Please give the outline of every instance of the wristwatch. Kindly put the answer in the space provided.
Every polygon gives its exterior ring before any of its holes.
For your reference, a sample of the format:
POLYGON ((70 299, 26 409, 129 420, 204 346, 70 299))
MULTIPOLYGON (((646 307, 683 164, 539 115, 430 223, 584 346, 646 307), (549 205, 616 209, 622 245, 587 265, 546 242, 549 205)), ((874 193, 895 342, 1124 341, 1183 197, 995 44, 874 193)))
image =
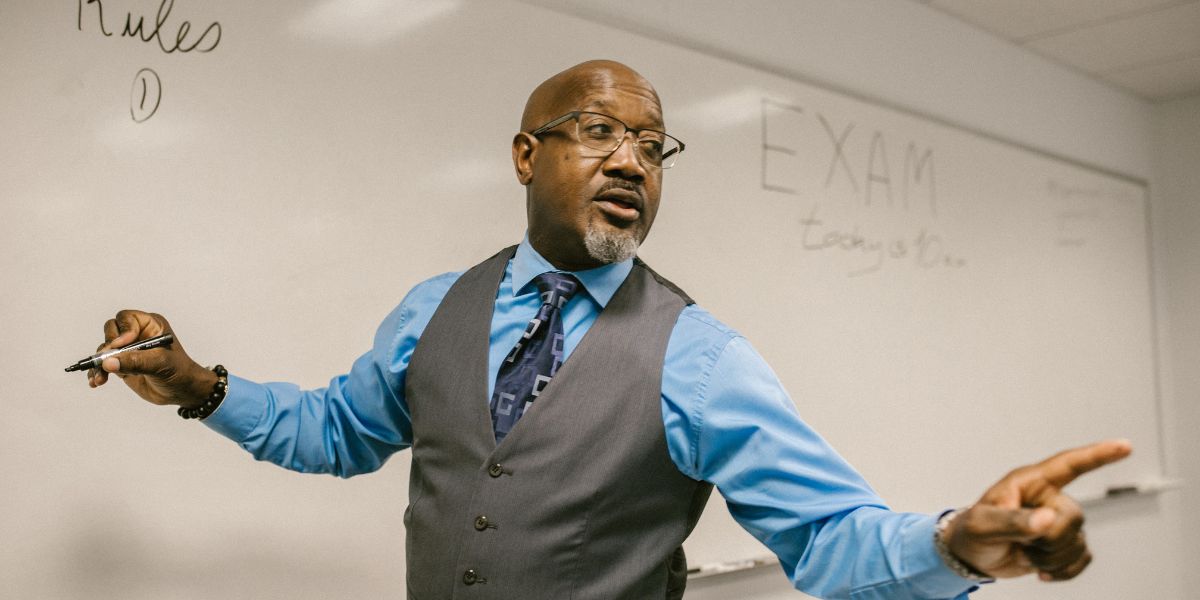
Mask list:
POLYGON ((993 583, 995 579, 979 571, 955 557, 948 548, 945 538, 945 534, 951 523, 961 512, 957 509, 951 509, 942 513, 937 520, 934 533, 934 543, 936 551, 947 567, 962 578, 978 583, 993 583))

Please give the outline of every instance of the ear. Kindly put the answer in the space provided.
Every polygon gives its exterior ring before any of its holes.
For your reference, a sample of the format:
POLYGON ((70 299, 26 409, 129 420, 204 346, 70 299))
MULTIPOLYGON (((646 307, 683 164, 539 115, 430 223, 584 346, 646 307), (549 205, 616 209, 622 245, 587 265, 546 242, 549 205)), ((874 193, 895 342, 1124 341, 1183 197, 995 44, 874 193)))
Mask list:
POLYGON ((525 132, 519 132, 513 137, 512 148, 513 165, 519 182, 523 185, 529 185, 533 178, 533 164, 536 152, 540 142, 537 138, 525 132))

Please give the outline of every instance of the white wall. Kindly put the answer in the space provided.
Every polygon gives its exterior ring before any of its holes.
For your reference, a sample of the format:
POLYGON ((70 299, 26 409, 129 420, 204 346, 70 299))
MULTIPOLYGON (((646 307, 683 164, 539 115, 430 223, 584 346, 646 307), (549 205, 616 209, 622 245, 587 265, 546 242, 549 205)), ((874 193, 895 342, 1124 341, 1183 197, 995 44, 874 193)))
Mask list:
MULTIPOLYGON (((1200 95, 1155 106, 1153 125, 1154 138, 1153 185, 1156 213, 1155 224, 1162 262, 1166 292, 1165 305, 1171 323, 1164 340, 1170 360, 1172 394, 1175 399, 1169 432, 1175 451, 1168 459, 1174 462, 1174 469, 1187 481, 1179 501, 1184 508, 1200 505, 1200 441, 1195 434, 1200 428, 1200 372, 1196 367, 1200 362, 1200 311, 1196 311, 1196 299, 1200 297, 1200 203, 1200 95)), ((1188 557, 1200 556, 1200 515, 1194 510, 1181 510, 1180 555, 1188 557)), ((1184 589, 1195 590, 1200 588, 1200 572, 1193 567, 1183 570, 1184 589)))
MULTIPOLYGON (((1190 367, 1200 361, 1200 314, 1189 307, 1200 294, 1200 241, 1190 234, 1200 227, 1200 99, 1184 100, 1157 107, 1023 50, 915 2, 855 0, 753 0, 732 5, 714 0, 566 0, 526 0, 531 3, 560 10, 900 108, 910 110, 1081 163, 1151 181, 1151 190, 1162 365, 1168 475, 1200 482, 1200 466, 1193 459, 1200 447, 1192 435, 1200 426, 1200 373, 1190 367)), ((989 586, 978 598, 1185 598, 1185 590, 1200 589, 1200 574, 1192 566, 1200 548, 1200 518, 1185 508, 1200 499, 1200 488, 1189 483, 1184 490, 1090 507, 1088 531, 1097 558, 1088 572, 1071 584, 1044 585, 1028 579, 989 586)), ((769 568, 693 581, 689 600, 745 599, 768 600, 798 597, 777 570, 769 568)))

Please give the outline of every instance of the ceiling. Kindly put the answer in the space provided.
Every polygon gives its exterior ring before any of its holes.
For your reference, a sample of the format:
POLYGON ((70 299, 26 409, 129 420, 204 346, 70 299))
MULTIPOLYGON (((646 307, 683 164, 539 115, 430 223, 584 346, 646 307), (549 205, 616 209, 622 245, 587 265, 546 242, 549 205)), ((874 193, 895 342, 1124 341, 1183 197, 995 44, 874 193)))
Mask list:
POLYGON ((1104 82, 1122 88, 1150 101, 1161 101, 1200 94, 1200 0, 916 0, 981 28, 1056 62, 1084 72, 1104 82))

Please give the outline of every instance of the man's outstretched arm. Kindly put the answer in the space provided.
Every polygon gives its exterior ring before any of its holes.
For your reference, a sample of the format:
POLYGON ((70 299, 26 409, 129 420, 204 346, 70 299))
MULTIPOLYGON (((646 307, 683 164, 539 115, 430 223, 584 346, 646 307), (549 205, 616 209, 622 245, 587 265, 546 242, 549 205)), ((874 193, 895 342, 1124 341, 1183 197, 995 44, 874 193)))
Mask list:
MULTIPOLYGON (((327 388, 305 390, 288 383, 259 384, 230 375, 226 399, 204 423, 239 444, 256 457, 301 472, 329 473, 345 477, 378 469, 391 454, 411 444, 411 427, 403 387, 408 357, 420 333, 421 315, 426 304, 435 305, 443 276, 420 286, 382 322, 376 334, 373 348, 358 359, 349 374, 334 377, 327 388), (431 295, 430 302, 423 302, 425 295, 431 295)), ((158 405, 198 406, 212 390, 217 376, 191 359, 177 339, 171 347, 123 354, 119 359, 108 359, 100 370, 88 371, 89 384, 94 387, 104 384, 113 373, 145 400, 158 405)), ((171 325, 160 315, 126 309, 105 324, 105 349, 171 331, 171 325)))
MULTIPOLYGON (((744 339, 727 330, 720 335, 681 335, 667 350, 675 365, 689 365, 685 373, 669 376, 665 388, 680 397, 664 396, 664 413, 673 460, 686 475, 713 482, 724 496, 735 519, 777 554, 797 588, 817 596, 833 598, 947 598, 969 590, 976 582, 959 577, 941 558, 934 543, 936 515, 890 513, 864 480, 797 415, 795 406, 774 374, 744 339)), ((1060 491, 1073 477, 1128 455, 1128 442, 1112 441, 1062 453, 1038 464, 1015 470, 990 489, 976 505, 958 514, 941 535, 952 555, 971 570, 992 577, 1011 577, 1038 570, 1053 578, 1073 578, 1088 562, 1080 528, 1082 517, 1077 505, 1060 491)))

